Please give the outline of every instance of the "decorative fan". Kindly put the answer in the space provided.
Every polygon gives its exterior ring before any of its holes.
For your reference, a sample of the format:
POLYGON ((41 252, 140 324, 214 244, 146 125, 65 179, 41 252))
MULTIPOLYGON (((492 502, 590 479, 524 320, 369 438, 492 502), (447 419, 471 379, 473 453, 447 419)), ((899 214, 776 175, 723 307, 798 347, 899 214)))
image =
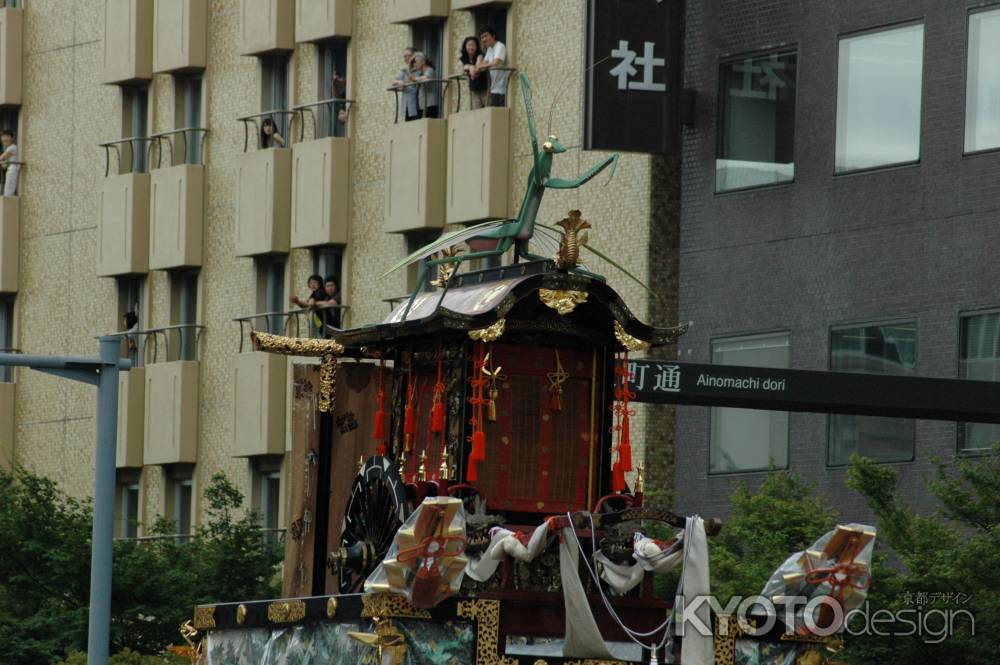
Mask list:
POLYGON ((341 593, 356 593, 362 590, 366 577, 384 558, 397 531, 412 511, 406 499, 405 489, 394 463, 387 457, 373 456, 363 465, 355 479, 345 511, 339 550, 331 553, 328 563, 332 570, 339 573, 339 588, 341 593))

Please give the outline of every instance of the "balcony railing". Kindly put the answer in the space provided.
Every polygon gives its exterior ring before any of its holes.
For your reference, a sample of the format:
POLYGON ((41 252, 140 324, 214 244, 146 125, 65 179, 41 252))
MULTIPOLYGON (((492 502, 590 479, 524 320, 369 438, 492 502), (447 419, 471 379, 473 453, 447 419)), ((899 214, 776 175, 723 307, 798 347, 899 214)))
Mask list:
POLYGON ((131 169, 127 172, 138 173, 147 173, 148 169, 151 146, 156 139, 150 136, 136 136, 109 141, 97 144, 105 150, 105 179, 111 174, 110 167, 112 150, 114 152, 119 173, 121 172, 122 158, 122 146, 128 146, 131 169))
MULTIPOLYGON (((292 122, 300 112, 292 109, 274 109, 240 117, 236 120, 243 123, 245 134, 243 153, 250 152, 250 127, 254 127, 255 143, 258 149, 265 148, 261 140, 262 123, 266 119, 270 119, 275 122, 276 129, 282 136, 286 143, 285 147, 290 147, 291 140, 292 122)), ((299 141, 304 140, 304 127, 299 122, 299 141)))
POLYGON ((262 331, 298 337, 317 338, 324 338, 326 333, 333 333, 339 330, 327 325, 321 328, 313 323, 312 316, 320 312, 324 309, 336 309, 340 311, 342 329, 350 306, 341 304, 309 309, 296 309, 285 311, 266 312, 233 318, 240 326, 240 339, 239 352, 243 353, 246 349, 245 340, 249 340, 249 333, 256 331, 262 331), (305 317, 305 324, 301 321, 305 317), (263 325, 258 324, 263 321, 263 325))
POLYGON ((149 152, 155 145, 157 157, 156 168, 162 168, 163 146, 167 146, 169 155, 168 166, 184 164, 203 165, 204 161, 204 150, 206 139, 210 130, 203 127, 186 127, 153 134, 149 137, 151 141, 149 152), (177 161, 175 150, 175 144, 179 139, 183 148, 181 161, 177 161), (193 150, 189 153, 193 145, 193 150))
POLYGON ((407 120, 401 110, 401 102, 402 96, 407 90, 415 88, 417 99, 419 115, 408 120, 431 118, 444 118, 443 107, 451 79, 434 78, 426 80, 399 84, 394 84, 385 90, 395 94, 395 123, 399 122, 401 117, 407 120), (433 89, 433 93, 437 98, 437 104, 426 108, 420 108, 420 98, 428 94, 428 89, 433 89), (431 115, 427 115, 427 111, 433 107, 437 111, 431 111, 431 115))
MULTIPOLYGON (((10 366, 0 366, 0 383, 8 383, 12 381, 14 373, 14 367, 10 366)), ((19 354, 23 353, 19 348, 0 348, 0 353, 4 353, 19 354)))
MULTIPOLYGON (((511 82, 517 78, 512 74, 518 70, 514 67, 492 67, 488 72, 483 72, 489 81, 489 85, 487 85, 486 102, 483 107, 487 107, 492 106, 492 97, 489 91, 492 86, 492 78, 489 72, 502 72, 506 76, 504 108, 510 108, 511 93, 511 82)), ((467 73, 463 72, 449 77, 448 80, 455 82, 457 91, 455 97, 455 113, 461 112, 462 108, 462 94, 463 82, 467 81, 471 83, 471 79, 467 73)), ((468 106, 469 110, 474 110, 472 106, 474 98, 470 90, 468 97, 468 106)))
POLYGON ((167 326, 125 331, 110 334, 109 336, 122 338, 127 343, 130 338, 135 337, 135 346, 129 349, 130 356, 135 367, 175 360, 199 360, 201 336, 207 326, 200 324, 176 324, 167 326), (174 342, 177 358, 171 352, 171 338, 174 342), (161 339, 163 351, 161 355, 161 339))
POLYGON ((299 114, 300 132, 300 142, 306 125, 306 115, 310 117, 313 130, 313 138, 330 137, 344 137, 351 112, 351 107, 355 104, 354 100, 343 98, 331 98, 294 106, 292 110, 299 114), (338 118, 341 112, 345 113, 346 119, 342 121, 338 118), (325 134, 320 136, 320 127, 324 128, 325 134), (321 119, 316 119, 318 110, 321 119))

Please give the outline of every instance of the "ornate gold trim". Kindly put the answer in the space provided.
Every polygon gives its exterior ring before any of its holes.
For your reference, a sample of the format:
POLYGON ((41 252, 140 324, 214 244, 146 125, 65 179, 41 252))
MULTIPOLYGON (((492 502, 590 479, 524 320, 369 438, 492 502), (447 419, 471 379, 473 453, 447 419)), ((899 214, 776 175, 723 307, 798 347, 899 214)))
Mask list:
POLYGON ((614 324, 614 333, 617 340, 623 348, 630 352, 646 351, 651 348, 650 342, 642 340, 627 333, 619 322, 615 319, 614 324))
POLYGON ((275 354, 322 358, 320 369, 319 401, 318 406, 319 412, 332 413, 334 405, 334 395, 337 367, 336 357, 344 353, 344 346, 334 340, 328 339, 317 339, 295 338, 256 331, 251 331, 252 346, 257 350, 275 354))
POLYGON ((268 606, 268 620, 274 623, 291 623, 299 621, 305 617, 306 611, 306 607, 305 602, 298 600, 272 602, 268 606))
POLYGON ((506 323, 505 319, 501 318, 491 325, 486 328, 474 330, 470 330, 468 333, 469 338, 473 340, 478 340, 486 342, 493 342, 500 338, 505 332, 506 323))
POLYGON ((457 616, 476 622, 476 654, 475 665, 516 665, 517 660, 504 657, 500 654, 499 631, 500 609, 500 601, 479 599, 459 602, 457 608, 457 616))
POLYGON ((628 665, 628 663, 624 661, 612 660, 597 660, 588 659, 584 660, 564 661, 564 665, 628 665))
POLYGON ((209 606, 205 607, 196 607, 194 610, 193 624, 196 629, 201 630, 215 628, 216 624, 214 618, 215 606, 209 606))
POLYGON ((330 597, 327 602, 326 609, 326 614, 329 619, 335 618, 337 610, 338 604, 336 597, 330 597))
POLYGON ((246 622, 247 608, 245 604, 240 604, 237 609, 236 616, 236 621, 238 625, 242 625, 246 622))
POLYGON ((539 299, 547 306, 554 310, 561 315, 565 315, 573 312, 578 305, 586 302, 588 298, 588 292, 572 290, 556 290, 543 288, 538 291, 539 299))
POLYGON ((432 619, 431 615, 428 611, 417 608, 410 603, 405 597, 389 593, 379 593, 375 594, 366 594, 362 597, 363 607, 362 618, 405 618, 432 619))

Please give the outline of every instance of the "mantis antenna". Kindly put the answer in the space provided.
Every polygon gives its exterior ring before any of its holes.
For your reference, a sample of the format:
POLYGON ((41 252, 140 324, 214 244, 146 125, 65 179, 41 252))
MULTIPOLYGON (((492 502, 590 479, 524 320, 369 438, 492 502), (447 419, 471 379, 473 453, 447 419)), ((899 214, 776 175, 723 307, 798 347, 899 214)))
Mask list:
MULTIPOLYGON (((548 125, 547 126, 546 136, 550 136, 552 133, 551 125, 554 111, 556 105, 568 89, 568 83, 565 83, 554 97, 549 109, 548 125)), ((599 65, 612 58, 609 56, 597 61, 584 69, 584 75, 599 65)))

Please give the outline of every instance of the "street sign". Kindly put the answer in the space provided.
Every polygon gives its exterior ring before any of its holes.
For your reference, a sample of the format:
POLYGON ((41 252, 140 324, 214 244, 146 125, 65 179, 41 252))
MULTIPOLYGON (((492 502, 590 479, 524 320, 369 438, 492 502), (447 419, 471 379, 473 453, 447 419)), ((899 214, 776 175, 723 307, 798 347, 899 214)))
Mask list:
POLYGON ((1000 423, 1000 382, 991 382, 889 375, 700 364, 659 360, 637 360, 630 362, 631 386, 636 402, 732 407, 769 410, 880 416, 988 423, 1000 423))
POLYGON ((586 110, 585 149, 677 154, 679 141, 679 98, 683 80, 682 59, 683 0, 589 0, 586 47, 586 110))

